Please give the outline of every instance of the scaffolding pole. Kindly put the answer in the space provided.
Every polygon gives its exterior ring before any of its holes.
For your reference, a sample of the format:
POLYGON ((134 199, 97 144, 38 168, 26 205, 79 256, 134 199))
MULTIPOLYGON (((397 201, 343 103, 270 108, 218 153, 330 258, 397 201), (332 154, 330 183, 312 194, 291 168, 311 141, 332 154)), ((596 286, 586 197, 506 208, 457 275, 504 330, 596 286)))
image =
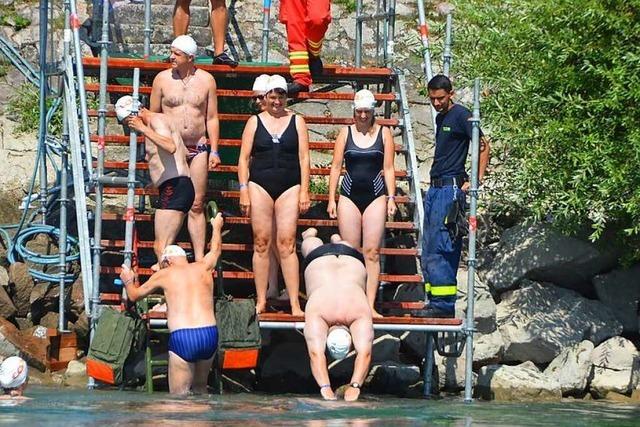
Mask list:
POLYGON ((465 377, 465 402, 472 402, 472 374, 473 352, 473 334, 475 329, 474 322, 474 299, 475 273, 477 260, 476 255, 477 214, 479 173, 480 131, 480 80, 476 77, 474 87, 474 103, 471 121, 472 125, 471 160, 470 193, 469 233, 468 240, 469 244, 467 264, 468 271, 467 307, 465 324, 466 344, 465 377))
POLYGON ((47 94, 47 58, 48 0, 40 0, 39 5, 39 44, 39 79, 40 83, 39 88, 39 120, 38 147, 40 152, 39 163, 39 171, 40 185, 39 196, 41 220, 42 224, 46 224, 47 205, 47 172, 46 149, 47 121, 47 106, 46 102, 47 94))
MULTIPOLYGON (((127 205, 125 216, 125 244, 123 253, 124 255, 124 264, 128 267, 132 267, 133 251, 133 234, 135 222, 135 211, 134 206, 135 198, 136 170, 137 148, 137 133, 133 130, 130 134, 129 151, 127 205)), ((133 102, 131 114, 137 116, 139 110, 138 106, 140 69, 135 67, 133 75, 133 102)), ((122 293, 123 299, 126 299, 126 292, 123 287, 122 293)))
POLYGON ((449 78, 450 73, 450 69, 452 61, 452 53, 451 49, 452 41, 452 14, 447 12, 446 18, 445 41, 444 49, 443 54, 443 74, 449 78))
POLYGON ((271 0, 263 0, 263 16, 262 39, 262 44, 261 61, 264 63, 268 62, 269 40, 269 31, 270 33, 269 24, 270 18, 271 0))
MULTIPOLYGON (((424 70, 425 78, 427 84, 433 78, 433 73, 430 54, 429 31, 426 20, 424 2, 424 0, 418 0, 418 8, 419 28, 423 49, 423 61, 422 65, 424 70)), ((434 137, 436 132, 436 112, 432 105, 431 107, 432 122, 434 137)))

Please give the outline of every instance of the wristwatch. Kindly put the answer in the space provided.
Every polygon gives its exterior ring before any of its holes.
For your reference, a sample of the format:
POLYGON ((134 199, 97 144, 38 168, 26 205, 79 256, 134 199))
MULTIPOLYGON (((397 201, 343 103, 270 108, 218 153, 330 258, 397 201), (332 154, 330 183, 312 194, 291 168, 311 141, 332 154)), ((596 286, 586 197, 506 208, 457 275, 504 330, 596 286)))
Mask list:
POLYGON ((354 382, 350 384, 350 387, 354 388, 359 389, 361 388, 361 384, 357 382, 354 382))

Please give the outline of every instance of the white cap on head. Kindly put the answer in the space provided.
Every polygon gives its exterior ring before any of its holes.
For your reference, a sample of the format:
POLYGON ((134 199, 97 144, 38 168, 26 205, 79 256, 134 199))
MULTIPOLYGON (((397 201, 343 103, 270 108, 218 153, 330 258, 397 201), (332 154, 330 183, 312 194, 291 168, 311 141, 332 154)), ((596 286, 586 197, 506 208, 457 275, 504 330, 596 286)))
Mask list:
POLYGON ((267 74, 262 74, 256 78, 253 84, 252 90, 254 92, 262 95, 266 93, 267 84, 270 78, 271 77, 267 74))
POLYGON ((276 89, 282 89, 286 94, 287 90, 287 83, 284 77, 277 75, 271 75, 265 85, 265 93, 269 92, 276 89))
POLYGON ((354 107, 356 110, 361 109, 374 109, 376 105, 376 101, 372 92, 366 89, 362 89, 355 94, 354 99, 354 107))
MULTIPOLYGON (((131 114, 133 109, 134 103, 133 96, 127 95, 118 99, 115 105, 115 110, 117 117, 117 119, 121 122, 131 114)), ((141 104, 138 101, 138 110, 141 104)))
POLYGON ((190 56, 195 56, 197 51, 197 45, 195 41, 191 36, 187 35, 180 35, 175 38, 172 43, 171 47, 175 48, 190 56))
POLYGON ((7 389, 17 388, 24 384, 27 379, 28 373, 28 367, 26 361, 17 356, 11 356, 3 361, 0 365, 0 387, 7 389))
POLYGON ((350 351, 352 340, 350 333, 345 327, 336 327, 331 330, 328 335, 326 341, 329 352, 334 359, 340 360, 346 357, 350 351))
POLYGON ((168 247, 167 245, 163 251, 161 258, 161 261, 166 261, 168 258, 173 257, 186 257, 186 254, 184 250, 180 247, 176 245, 169 245, 168 247))

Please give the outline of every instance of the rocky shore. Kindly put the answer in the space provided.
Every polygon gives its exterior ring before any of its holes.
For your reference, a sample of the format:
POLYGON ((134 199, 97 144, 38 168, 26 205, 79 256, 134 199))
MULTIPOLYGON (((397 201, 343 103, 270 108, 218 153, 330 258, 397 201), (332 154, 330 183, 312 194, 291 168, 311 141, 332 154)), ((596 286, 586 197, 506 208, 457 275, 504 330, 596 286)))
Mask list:
MULTIPOLYGON (((477 332, 474 336, 474 395, 480 398, 507 401, 539 400, 557 401, 563 398, 602 399, 640 403, 640 316, 640 264, 621 267, 617 248, 593 244, 582 238, 562 236, 546 224, 517 224, 503 230, 485 211, 480 238, 480 265, 476 276, 475 311, 477 332)), ((88 323, 83 304, 82 285, 79 279, 65 291, 68 327, 77 336, 77 354, 64 370, 51 372, 51 335, 58 325, 59 288, 56 284, 36 283, 28 273, 26 263, 7 264, 6 255, 0 249, 0 359, 17 354, 25 358, 32 368, 30 383, 57 386, 86 386, 86 373, 83 362, 86 352, 88 323)), ((316 392, 303 339, 297 332, 265 331, 260 365, 257 371, 226 374, 226 388, 239 391, 316 392)), ((425 334, 419 333, 376 334, 371 371, 365 383, 364 392, 418 398, 422 393, 422 363, 425 351, 425 334)), ((0 223, 14 222, 20 213, 16 208, 24 194, 35 155, 35 135, 15 133, 16 123, 4 113, 9 95, 17 91, 22 77, 11 67, 0 81, 0 162, 8 166, 0 177, 0 223)), ((410 90, 414 131, 418 146, 421 176, 425 182, 432 157, 430 111, 413 78, 410 90)), ((237 1, 234 19, 253 28, 240 34, 233 30, 231 37, 242 56, 248 52, 255 58, 259 58, 261 16, 259 8, 248 7, 248 1, 237 1)), ((407 54, 415 43, 413 32, 400 30, 414 27, 415 2, 398 0, 399 21, 398 62, 413 75, 420 74, 419 61, 407 54)), ((336 14, 326 45, 328 58, 348 58, 355 30, 350 15, 338 4, 332 6, 336 14)), ((31 25, 19 30, 9 25, 0 29, 30 61, 37 57, 37 9, 29 5, 16 5, 17 12, 31 20, 31 25)), ((441 394, 458 394, 464 387, 464 355, 458 359, 436 356, 435 382, 441 394)), ((334 383, 347 382, 354 360, 353 354, 342 361, 331 363, 330 370, 334 383)), ((414 300, 424 297, 420 286, 405 284, 384 297, 397 300, 414 300)), ((463 315, 467 299, 467 271, 461 268, 458 277, 459 298, 457 308, 463 315)), ((85 34, 94 28, 88 4, 78 2, 85 34)), ((114 2, 114 17, 140 6, 123 2, 114 2)), ((277 23, 273 33, 273 44, 284 47, 284 31, 277 23)), ((158 30, 154 44, 157 50, 166 45, 168 35, 158 30)), ((194 16, 194 25, 201 27, 203 41, 208 37, 205 21, 194 16)), ((285 60, 284 53, 275 49, 272 60, 285 60)), ((49 242, 37 241, 32 244, 45 251, 49 242)), ((159 13, 166 15, 170 7, 163 5, 159 13)), ((123 18, 121 25, 134 25, 123 18)))

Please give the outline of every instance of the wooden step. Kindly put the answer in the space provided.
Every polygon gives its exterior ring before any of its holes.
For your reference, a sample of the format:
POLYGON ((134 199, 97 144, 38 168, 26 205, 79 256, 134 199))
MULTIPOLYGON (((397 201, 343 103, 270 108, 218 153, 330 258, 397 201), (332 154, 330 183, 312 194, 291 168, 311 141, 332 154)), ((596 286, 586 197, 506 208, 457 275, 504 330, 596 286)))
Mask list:
MULTIPOLYGON (((351 92, 302 92, 296 97, 299 99, 335 100, 336 101, 353 101, 355 93, 351 92)), ((243 90, 223 89, 217 88, 216 93, 218 97, 248 98, 252 98, 254 95, 252 90, 243 90)), ((133 94, 133 86, 119 85, 106 85, 107 93, 133 94)), ((374 93, 374 98, 379 101, 397 101, 397 96, 392 93, 374 93)), ((99 83, 85 83, 85 90, 89 92, 98 92, 100 87, 99 83)), ((139 94, 151 94, 152 86, 139 86, 139 94)))
MULTIPOLYGON (((369 80, 373 79, 382 82, 386 81, 395 74, 390 68, 377 68, 369 67, 365 68, 345 67, 325 63, 322 76, 314 77, 314 81, 356 80, 369 80)), ((217 65, 197 64, 197 68, 210 72, 215 76, 228 77, 236 77, 240 75, 250 76, 254 78, 261 74, 279 74, 285 77, 290 77, 289 67, 285 65, 276 66, 252 65, 242 64, 232 68, 226 65, 217 65)), ((166 62, 150 61, 142 59, 116 58, 109 58, 107 62, 110 75, 114 74, 113 71, 123 71, 128 75, 132 75, 133 68, 138 68, 142 71, 156 73, 171 67, 170 63, 166 62)), ((101 61, 100 57, 83 57, 82 62, 84 66, 86 76, 98 75, 101 61)))
MULTIPOLYGON (((207 200, 225 198, 239 199, 239 191, 214 190, 210 190, 207 195, 207 200)), ((103 187, 103 194, 116 195, 126 195, 128 190, 127 188, 121 187, 103 187)), ((149 187, 151 188, 134 188, 135 195, 141 196, 139 195, 157 196, 159 192, 157 188, 149 187)), ((311 193, 310 196, 311 201, 328 201, 329 198, 328 194, 319 194, 311 193)), ((396 196, 395 200, 397 204, 414 203, 408 196, 396 196)))
MULTIPOLYGON (((343 125, 350 125, 354 123, 353 117, 346 118, 342 118, 319 116, 304 116, 305 120, 307 124, 343 125)), ((235 122, 245 122, 252 116, 249 114, 218 114, 219 120, 222 122, 226 121, 235 122)), ((375 120, 381 125, 386 126, 392 126, 396 127, 400 125, 400 120, 393 118, 388 119, 384 118, 379 118, 375 120)), ((98 110, 91 109, 87 112, 89 117, 98 117, 98 110)), ((116 116, 115 111, 110 110, 106 112, 106 116, 115 118, 116 116)))
MULTIPOLYGON (((454 326, 462 324, 462 319, 454 318, 418 318, 406 316, 399 317, 397 316, 387 316, 380 318, 373 318, 373 324, 396 324, 419 325, 449 325, 454 326)), ((264 313, 259 315, 259 321, 282 322, 304 322, 304 316, 294 316, 290 314, 282 313, 264 313)))
MULTIPOLYGON (((300 227, 337 227, 337 220, 321 219, 306 219, 302 218, 297 220, 297 225, 300 227)), ((417 229, 412 222, 385 222, 385 229, 397 229, 414 231, 417 229)), ((239 224, 250 225, 250 218, 244 217, 225 217, 225 224, 239 224)), ((103 220, 112 221, 124 221, 124 214, 104 213, 102 216, 103 220)), ((134 214, 134 221, 148 222, 153 220, 153 216, 150 214, 134 214)))
MULTIPOLYGON (((423 278, 419 275, 402 275, 380 274, 379 279, 381 281, 396 283, 421 283, 423 278)), ((253 272, 243 271, 223 271, 223 278, 228 279, 240 279, 253 280, 254 276, 253 272)), ((117 267, 101 266, 101 274, 119 275, 121 268, 117 267)), ((145 277, 151 276, 154 272, 149 268, 145 268, 139 267, 135 270, 138 276, 145 277)), ((216 277, 217 272, 213 272, 213 277, 216 277)))
MULTIPOLYGON (((417 249, 413 248, 380 248, 380 254, 385 255, 408 256, 417 256, 417 249)), ((254 248, 252 243, 222 243, 222 251, 241 252, 253 252, 254 248)), ((124 248, 125 240, 105 240, 101 240, 101 245, 103 248, 116 249, 120 249, 124 248)), ((138 249, 152 249, 154 241, 138 241, 136 245, 138 249)), ((174 243, 185 249, 189 250, 193 249, 190 242, 178 242, 174 243)))
MULTIPOLYGON (((128 169, 129 162, 113 161, 104 161, 104 169, 115 169, 124 170, 128 169)), ((237 165, 224 165, 220 164, 214 169, 209 169, 209 172, 230 173, 237 173, 238 169, 237 165)), ((330 167, 315 167, 310 168, 310 175, 323 176, 329 176, 331 171, 330 167)), ((402 170, 395 170, 395 178, 400 179, 407 178, 407 172, 402 170)), ((136 162, 136 170, 148 170, 148 162, 136 162)), ((97 167, 97 162, 94 161, 92 166, 97 167)), ((344 170, 340 172, 343 174, 344 170)))
MULTIPOLYGON (((129 145, 130 141, 130 137, 126 135, 116 135, 110 134, 104 136, 104 141, 106 145, 129 145)), ((309 150, 334 150, 334 141, 309 141, 309 150)), ((241 139, 218 139, 218 147, 241 147, 241 139)), ((395 144, 395 152, 402 152, 406 151, 401 144, 395 144)), ((137 137, 137 141, 140 145, 145 142, 145 138, 142 136, 137 137)), ((98 136, 94 134, 89 138, 93 142, 98 142, 98 136)))

